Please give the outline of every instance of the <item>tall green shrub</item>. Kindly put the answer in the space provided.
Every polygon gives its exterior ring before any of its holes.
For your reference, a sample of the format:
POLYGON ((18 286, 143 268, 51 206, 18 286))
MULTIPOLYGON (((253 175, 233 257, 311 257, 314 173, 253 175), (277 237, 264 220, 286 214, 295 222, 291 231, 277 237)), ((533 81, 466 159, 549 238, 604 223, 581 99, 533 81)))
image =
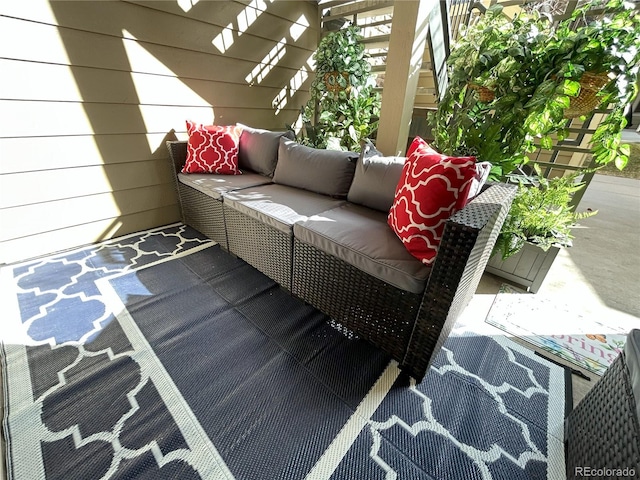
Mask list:
POLYGON ((358 27, 351 26, 328 34, 322 39, 314 56, 316 63, 315 77, 311 86, 311 98, 303 108, 302 115, 304 127, 301 143, 318 148, 329 148, 358 151, 360 147, 360 140, 371 136, 377 129, 380 106, 380 96, 373 90, 375 83, 358 27))

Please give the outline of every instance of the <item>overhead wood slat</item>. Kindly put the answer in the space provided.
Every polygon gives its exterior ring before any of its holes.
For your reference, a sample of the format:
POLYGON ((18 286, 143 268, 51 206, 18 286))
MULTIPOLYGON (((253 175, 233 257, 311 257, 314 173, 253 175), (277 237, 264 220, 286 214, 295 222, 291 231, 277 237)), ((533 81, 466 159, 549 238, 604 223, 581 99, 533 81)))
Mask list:
POLYGON ((318 4, 322 9, 331 8, 336 6, 340 6, 348 4, 353 4, 357 2, 359 0, 321 0, 317 2, 319 3, 318 4))
POLYGON ((392 23, 392 19, 390 18, 388 19, 372 22, 367 22, 357 25, 362 29, 373 28, 383 26, 387 26, 390 28, 392 23))
POLYGON ((366 38, 362 40, 366 50, 367 49, 388 48, 390 35, 379 35, 366 38))
POLYGON ((393 10, 394 1, 384 0, 379 1, 362 1, 340 8, 332 9, 331 14, 321 18, 323 22, 350 16, 357 15, 359 16, 365 14, 368 16, 391 14, 393 10))
MULTIPOLYGON (((552 150, 568 152, 581 153, 590 153, 591 151, 589 147, 577 147, 561 145, 554 145, 552 150)), ((540 145, 536 144, 536 148, 540 149, 541 147, 540 145)))
POLYGON ((362 42, 367 48, 375 48, 370 46, 372 45, 370 44, 384 44, 384 43, 388 44, 390 36, 390 34, 385 34, 383 35, 379 35, 368 37, 363 39, 362 42))

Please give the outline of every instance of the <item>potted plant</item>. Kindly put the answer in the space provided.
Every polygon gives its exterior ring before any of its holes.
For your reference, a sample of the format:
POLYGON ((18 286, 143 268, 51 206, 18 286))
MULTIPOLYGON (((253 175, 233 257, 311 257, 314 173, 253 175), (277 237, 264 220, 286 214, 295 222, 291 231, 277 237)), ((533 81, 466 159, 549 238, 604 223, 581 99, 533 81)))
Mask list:
POLYGON ((535 165, 536 176, 525 176, 517 177, 519 181, 519 189, 513 201, 495 245, 494 254, 486 267, 489 272, 514 281, 529 288, 534 293, 538 290, 560 248, 571 246, 571 229, 578 220, 595 215, 597 211, 576 212, 570 206, 572 195, 585 186, 577 180, 583 172, 575 172, 570 175, 547 179, 542 176, 539 167, 535 165))
MULTIPOLYGON (((612 162, 622 170, 628 161, 629 146, 621 143, 621 132, 625 125, 624 110, 637 93, 636 81, 640 64, 640 17, 632 5, 616 0, 590 2, 574 11, 570 18, 557 23, 539 11, 521 12, 512 19, 503 14, 501 5, 493 5, 477 22, 462 33, 449 58, 449 84, 436 112, 430 116, 434 134, 434 146, 444 153, 452 155, 475 155, 479 161, 488 161, 493 164, 491 179, 508 182, 515 170, 533 172, 528 165, 528 155, 538 149, 551 149, 554 143, 567 137, 570 118, 591 113, 600 106, 607 106, 612 110, 596 128, 591 140, 593 159, 602 166, 612 162), (588 21, 587 11, 599 7, 599 14, 588 21)), ((572 195, 580 186, 575 184, 578 174, 546 181, 540 175, 534 184, 523 182, 502 230, 497 246, 501 253, 493 256, 486 270, 537 290, 550 267, 558 247, 570 244, 570 227, 577 219, 588 215, 574 215, 570 202, 572 195), (525 279, 519 274, 528 271, 525 279)))
POLYGON ((449 58, 449 84, 435 114, 430 117, 434 129, 434 146, 446 154, 474 155, 493 164, 492 178, 503 179, 516 168, 528 162, 528 154, 539 148, 550 149, 555 139, 562 140, 567 136, 568 118, 588 114, 601 105, 610 106, 612 110, 596 129, 591 142, 594 160, 602 166, 612 161, 621 169, 627 164, 629 147, 621 143, 621 132, 626 124, 624 109, 636 95, 636 82, 640 61, 640 16, 633 6, 618 0, 605 2, 590 2, 574 11, 571 17, 556 24, 551 19, 537 11, 521 12, 512 19, 503 14, 501 5, 491 6, 478 22, 462 33, 449 58), (602 14, 595 20, 585 21, 589 8, 603 7, 602 14))
POLYGON ((361 139, 370 137, 377 129, 380 106, 380 99, 378 93, 374 91, 375 83, 358 27, 352 25, 337 31, 330 32, 322 39, 314 56, 316 63, 315 77, 311 86, 310 99, 302 110, 303 128, 301 143, 318 148, 328 148, 359 151, 361 139))

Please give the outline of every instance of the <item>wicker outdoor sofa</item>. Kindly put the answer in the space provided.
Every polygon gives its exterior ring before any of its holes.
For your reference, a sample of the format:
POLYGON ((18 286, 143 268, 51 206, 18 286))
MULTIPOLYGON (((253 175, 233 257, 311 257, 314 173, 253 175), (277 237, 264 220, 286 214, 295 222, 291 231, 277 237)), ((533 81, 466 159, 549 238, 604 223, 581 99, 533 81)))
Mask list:
POLYGON ((350 153, 311 149, 286 140, 286 135, 246 129, 240 138, 239 153, 241 175, 183 174, 181 170, 186 160, 187 141, 166 142, 184 222, 220 244, 225 249, 249 263, 295 295, 322 311, 349 332, 367 340, 397 360, 401 368, 420 381, 459 315, 475 291, 515 192, 515 186, 500 184, 491 185, 447 221, 435 262, 428 267, 410 255, 387 223, 387 213, 403 164, 384 164, 375 179, 363 176, 362 159, 350 153), (343 156, 336 163, 334 155, 343 156))

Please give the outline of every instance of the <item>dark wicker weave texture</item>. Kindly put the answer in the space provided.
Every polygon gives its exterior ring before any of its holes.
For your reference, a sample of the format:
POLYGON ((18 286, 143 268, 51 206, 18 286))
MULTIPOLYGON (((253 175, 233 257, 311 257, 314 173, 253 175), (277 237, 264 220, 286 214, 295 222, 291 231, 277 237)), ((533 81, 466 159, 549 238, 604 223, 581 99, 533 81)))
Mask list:
POLYGON ((294 245, 293 293, 310 303, 358 335, 370 341, 400 362, 402 368, 418 380, 422 379, 463 308, 467 305, 479 282, 502 224, 516 190, 515 186, 497 185, 492 187, 451 218, 447 223, 437 258, 430 275, 424 295, 412 294, 389 285, 340 260, 296 239, 294 245))
POLYGON ((455 322, 474 294, 491 254, 494 245, 516 191, 516 187, 512 185, 499 184, 491 187, 447 221, 436 260, 433 266, 407 351, 402 363, 414 377, 421 378, 427 371, 431 362, 448 336, 455 322))
POLYGON ((187 148, 187 142, 183 141, 167 141, 166 145, 169 152, 169 159, 171 163, 173 175, 173 179, 175 183, 177 189, 178 183, 177 174, 181 171, 183 167, 186 162, 187 148))
POLYGON ((223 210, 221 202, 193 188, 179 182, 177 175, 181 170, 186 160, 187 143, 183 141, 170 141, 166 142, 169 152, 175 186, 179 197, 183 222, 197 230, 218 243, 226 250, 228 246, 223 210))
POLYGON ((287 289, 291 291, 292 237, 281 231, 265 224, 223 204, 224 215, 227 228, 229 251, 241 258, 268 276, 287 289))
POLYGON ((191 187, 181 184, 179 186, 179 192, 182 208, 183 222, 199 231, 208 237, 217 242, 226 250, 228 250, 228 246, 222 202, 211 197, 191 187))
POLYGON ((567 477, 571 479, 584 478, 579 469, 584 467, 609 470, 614 474, 596 477, 598 478, 621 478, 612 471, 616 469, 635 469, 636 475, 640 475, 640 428, 629 373, 625 363, 624 352, 612 363, 603 376, 581 401, 567 419, 567 477))
POLYGON ((367 274, 343 261, 311 246, 294 239, 294 268, 292 292, 313 305, 350 330, 399 360, 403 358, 420 302, 421 295, 403 291, 367 274))

